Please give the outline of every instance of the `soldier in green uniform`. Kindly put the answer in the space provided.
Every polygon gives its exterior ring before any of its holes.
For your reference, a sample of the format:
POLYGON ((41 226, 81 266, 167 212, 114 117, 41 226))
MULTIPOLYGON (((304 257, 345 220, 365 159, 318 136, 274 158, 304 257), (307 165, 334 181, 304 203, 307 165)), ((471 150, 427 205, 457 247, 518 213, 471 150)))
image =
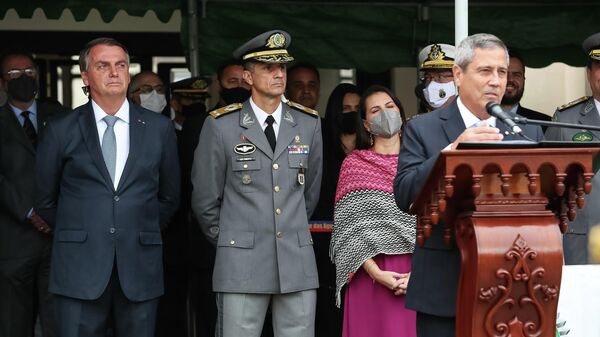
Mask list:
POLYGON ((204 124, 196 150, 192 172, 192 208, 205 234, 216 246, 216 257, 213 275, 213 289, 217 294, 218 317, 217 322, 217 336, 236 337, 259 337, 267 311, 271 307, 275 337, 314 336, 316 289, 319 285, 312 240, 307 223, 319 198, 322 166, 322 145, 320 119, 316 111, 285 99, 286 63, 294 59, 287 53, 291 38, 287 32, 274 30, 262 34, 247 42, 234 52, 234 56, 244 62, 243 78, 251 87, 252 95, 246 102, 229 105, 211 112, 204 124))
MULTIPOLYGON (((587 67, 587 76, 592 92, 592 97, 583 97, 558 108, 553 118, 556 121, 577 124, 600 125, 600 33, 596 33, 585 39, 582 46, 588 58, 587 67)), ((592 192, 586 199, 588 206, 578 212, 575 220, 569 223, 569 228, 563 239, 564 260, 566 264, 585 264, 589 263, 588 244, 588 234, 592 226, 600 224, 600 208, 596 206, 600 198, 600 175, 596 174, 592 182, 592 192)), ((578 142, 600 141, 600 132, 583 129, 574 129, 551 127, 546 131, 545 138, 549 140, 571 141, 578 142)))

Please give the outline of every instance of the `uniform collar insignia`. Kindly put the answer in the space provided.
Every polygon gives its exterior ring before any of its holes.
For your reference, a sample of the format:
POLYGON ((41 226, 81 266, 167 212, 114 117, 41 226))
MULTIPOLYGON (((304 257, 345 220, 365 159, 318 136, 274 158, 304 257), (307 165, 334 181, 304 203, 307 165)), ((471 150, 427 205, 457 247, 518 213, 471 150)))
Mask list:
POLYGON ((587 104, 584 110, 586 112, 584 113, 588 113, 594 108, 594 104, 593 100, 589 100, 587 103, 587 104))
POLYGON ((287 110, 283 118, 283 119, 291 123, 294 123, 294 119, 290 112, 288 111, 287 110))
POLYGON ((242 124, 245 126, 249 126, 254 124, 254 119, 246 112, 245 112, 242 118, 242 124))

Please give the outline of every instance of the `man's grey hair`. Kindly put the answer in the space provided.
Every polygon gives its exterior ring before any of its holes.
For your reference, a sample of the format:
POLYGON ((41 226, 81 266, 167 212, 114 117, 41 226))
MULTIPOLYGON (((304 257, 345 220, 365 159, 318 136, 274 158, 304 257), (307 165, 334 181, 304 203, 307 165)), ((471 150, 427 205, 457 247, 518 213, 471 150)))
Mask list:
POLYGON ((144 70, 137 74, 132 77, 129 85, 128 92, 130 94, 132 94, 139 89, 141 80, 144 76, 149 75, 153 75, 157 77, 161 82, 162 83, 163 82, 161 78, 157 74, 152 71, 146 70, 144 70))
POLYGON ((503 41, 494 35, 485 33, 479 33, 467 37, 460 42, 456 49, 455 64, 464 70, 472 61, 474 55, 475 49, 491 49, 500 48, 504 50, 506 55, 507 66, 509 62, 509 57, 507 48, 503 41))
POLYGON ((80 53, 79 58, 79 63, 80 71, 83 72, 88 70, 89 62, 89 54, 91 49, 96 46, 99 45, 116 46, 121 48, 125 52, 127 60, 127 64, 130 65, 130 57, 128 52, 125 46, 113 38, 101 37, 102 38, 97 38, 87 43, 80 53))

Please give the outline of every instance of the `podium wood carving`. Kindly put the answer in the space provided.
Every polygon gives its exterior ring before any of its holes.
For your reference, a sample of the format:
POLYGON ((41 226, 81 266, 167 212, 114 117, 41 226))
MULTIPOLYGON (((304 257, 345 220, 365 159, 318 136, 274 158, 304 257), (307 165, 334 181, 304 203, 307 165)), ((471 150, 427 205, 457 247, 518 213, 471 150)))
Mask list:
POLYGON ((600 150, 591 148, 504 149, 444 151, 439 157, 423 189, 411 209, 417 216, 417 244, 422 246, 431 234, 432 226, 444 226, 444 242, 448 245, 457 244, 461 254, 461 270, 457 300, 457 337, 520 337, 555 336, 555 324, 562 269, 562 233, 566 232, 569 220, 574 220, 577 209, 585 206, 585 195, 590 193, 593 174, 592 165, 593 155, 600 150))

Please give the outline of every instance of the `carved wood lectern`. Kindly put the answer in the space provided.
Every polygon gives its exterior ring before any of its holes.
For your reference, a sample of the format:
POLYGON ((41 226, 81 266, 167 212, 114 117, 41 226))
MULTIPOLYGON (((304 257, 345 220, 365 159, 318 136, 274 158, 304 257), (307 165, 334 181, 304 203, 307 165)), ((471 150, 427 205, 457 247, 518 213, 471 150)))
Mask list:
POLYGON ((411 209, 417 216, 417 244, 422 246, 430 235, 432 226, 444 226, 444 241, 448 246, 456 242, 461 255, 461 269, 457 301, 456 337, 505 337, 554 336, 563 259, 561 234, 567 230, 568 221, 575 219, 576 209, 584 207, 584 198, 591 190, 593 173, 592 164, 593 157, 600 149, 592 148, 522 148, 518 149, 497 149, 444 151, 440 155, 422 190, 411 209))

